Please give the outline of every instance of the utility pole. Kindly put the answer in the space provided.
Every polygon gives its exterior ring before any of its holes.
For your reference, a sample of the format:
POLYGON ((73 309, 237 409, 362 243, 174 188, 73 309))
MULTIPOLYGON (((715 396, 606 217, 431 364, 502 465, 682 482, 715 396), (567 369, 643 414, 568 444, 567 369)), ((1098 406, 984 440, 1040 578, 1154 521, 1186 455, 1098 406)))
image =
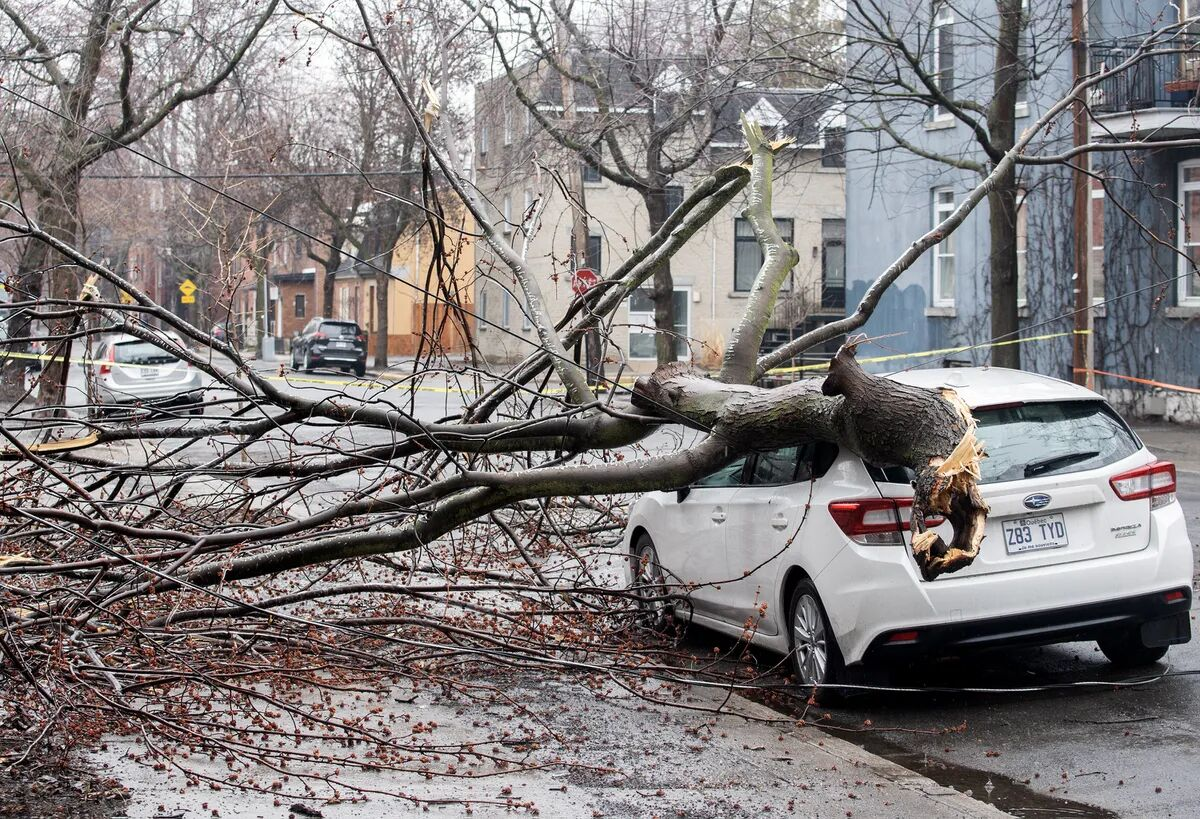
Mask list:
MULTIPOLYGON (((1087 155, 1081 154, 1076 159, 1073 174, 1074 226, 1074 289, 1075 301, 1072 370, 1073 379, 1076 384, 1087 385, 1091 380, 1091 374, 1085 371, 1091 369, 1091 350, 1092 308, 1089 287, 1089 267, 1090 181, 1084 165, 1088 160, 1087 155)), ((1073 103, 1073 140, 1076 147, 1086 144, 1088 140, 1088 124, 1085 102, 1080 84, 1087 72, 1087 56, 1085 0, 1072 0, 1072 44, 1073 80, 1076 91, 1073 103)))
MULTIPOLYGON (((571 272, 573 280, 575 271, 591 262, 587 257, 589 238, 589 230, 581 161, 572 160, 565 175, 569 192, 574 199, 571 239, 571 272)), ((573 130, 576 118, 574 83, 568 76, 573 74, 573 63, 568 34, 564 23, 561 19, 557 22, 556 31, 560 58, 565 70, 561 72, 561 89, 563 116, 563 129, 569 133, 573 130)), ((584 338, 587 383, 593 385, 599 383, 603 378, 602 344, 598 328, 593 328, 584 338)))

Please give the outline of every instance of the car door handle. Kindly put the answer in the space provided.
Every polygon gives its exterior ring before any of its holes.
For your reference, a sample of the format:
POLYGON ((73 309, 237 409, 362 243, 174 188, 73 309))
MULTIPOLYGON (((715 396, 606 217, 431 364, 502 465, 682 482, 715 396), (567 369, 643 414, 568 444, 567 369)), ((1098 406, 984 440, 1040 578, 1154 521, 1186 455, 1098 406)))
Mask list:
POLYGON ((788 519, 781 511, 771 518, 770 524, 775 529, 782 530, 788 527, 788 519))
POLYGON ((726 514, 722 508, 716 507, 711 514, 711 519, 718 524, 724 522, 727 518, 726 514))

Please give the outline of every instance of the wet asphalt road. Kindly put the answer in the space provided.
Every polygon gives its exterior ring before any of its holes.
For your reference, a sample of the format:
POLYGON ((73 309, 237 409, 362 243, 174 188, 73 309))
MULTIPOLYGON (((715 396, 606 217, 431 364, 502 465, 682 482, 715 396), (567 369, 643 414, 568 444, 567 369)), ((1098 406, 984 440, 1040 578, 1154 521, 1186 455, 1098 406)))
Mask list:
MULTIPOLYGON (((998 652, 971 659, 942 661, 901 677, 896 683, 912 687, 995 688, 1013 689, 1064 686, 1047 690, 1003 693, 877 693, 851 698, 838 708, 805 709, 801 704, 783 705, 784 710, 823 723, 829 731, 924 775, 1022 817, 1200 817, 1200 633, 1193 604, 1193 643, 1172 647, 1164 663, 1141 674, 1113 671, 1092 642, 998 652), (1139 686, 1122 684, 1163 675, 1139 686)), ((1179 493, 1200 567, 1200 471, 1179 470, 1179 493)))

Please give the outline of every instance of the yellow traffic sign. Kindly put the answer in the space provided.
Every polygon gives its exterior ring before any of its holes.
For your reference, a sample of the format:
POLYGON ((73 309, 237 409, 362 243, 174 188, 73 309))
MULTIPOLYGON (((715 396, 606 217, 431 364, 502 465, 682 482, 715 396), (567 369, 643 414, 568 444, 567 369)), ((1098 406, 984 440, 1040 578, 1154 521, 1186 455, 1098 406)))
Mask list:
POLYGON ((182 294, 180 301, 183 304, 191 304, 195 303, 196 299, 194 294, 182 294))
POLYGON ((185 298, 192 297, 195 292, 198 288, 190 279, 186 279, 179 284, 179 290, 185 298))

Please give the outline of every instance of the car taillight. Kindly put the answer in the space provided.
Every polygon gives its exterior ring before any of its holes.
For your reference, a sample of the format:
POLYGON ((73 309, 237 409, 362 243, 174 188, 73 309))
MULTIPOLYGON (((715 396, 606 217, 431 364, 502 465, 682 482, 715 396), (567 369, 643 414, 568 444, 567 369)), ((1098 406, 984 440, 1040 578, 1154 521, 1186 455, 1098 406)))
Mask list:
POLYGON ((1176 468, 1172 462, 1158 461, 1112 477, 1109 482, 1114 491, 1121 500, 1132 501, 1147 498, 1151 499, 1151 509, 1157 509, 1174 502, 1176 489, 1176 468))
POLYGON ((322 341, 327 340, 327 335, 321 332, 316 332, 313 336, 313 341, 322 341))
POLYGON ((365 341, 365 339, 363 335, 360 334, 355 336, 355 340, 360 343, 365 341))
POLYGON ((112 371, 112 362, 115 362, 115 348, 110 348, 107 353, 105 361, 109 363, 101 363, 98 370, 99 375, 109 375, 112 371))
MULTIPOLYGON (((865 545, 903 545, 903 532, 910 529, 912 498, 869 498, 868 499, 835 501, 829 504, 830 514, 841 530, 855 542, 865 545)), ((944 517, 926 517, 926 527, 933 528, 944 522, 944 517)))

